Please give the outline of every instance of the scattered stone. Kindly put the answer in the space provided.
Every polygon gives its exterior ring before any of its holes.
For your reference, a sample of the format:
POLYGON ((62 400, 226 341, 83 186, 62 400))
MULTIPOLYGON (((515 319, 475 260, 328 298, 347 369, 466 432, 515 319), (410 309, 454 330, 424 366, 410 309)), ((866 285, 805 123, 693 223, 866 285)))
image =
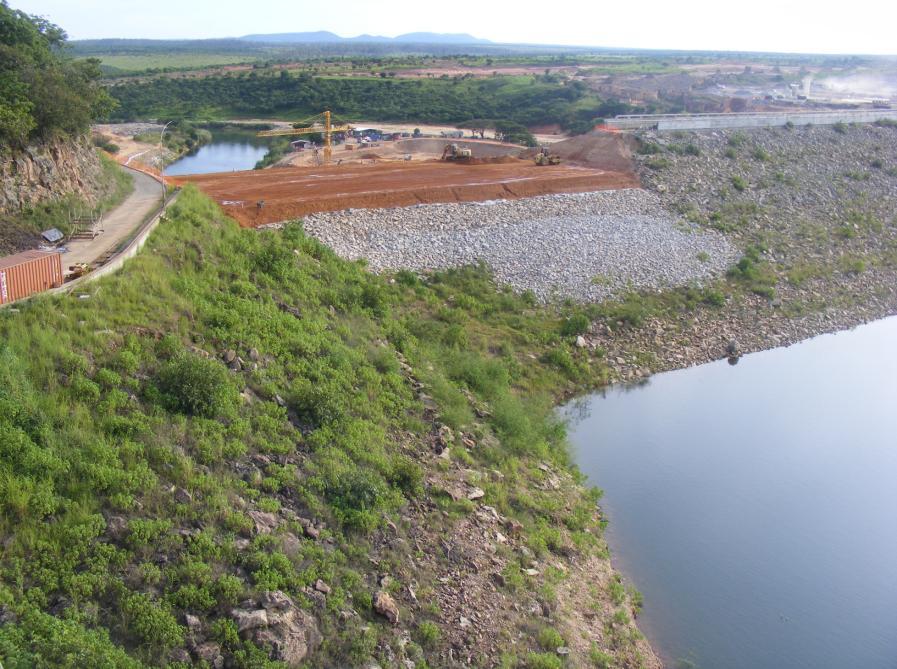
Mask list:
POLYGON ((196 659, 205 662, 214 669, 223 669, 224 665, 224 659, 222 655, 220 646, 216 643, 212 642, 207 642, 198 646, 195 650, 196 659))
POLYGON ((108 518, 106 532, 112 539, 118 541, 124 539, 127 535, 129 531, 128 521, 123 516, 113 515, 108 518))
POLYGON ((259 351, 255 348, 251 348, 248 354, 250 359, 254 362, 258 362, 261 358, 259 351))
POLYGON ((185 489, 180 487, 175 490, 174 494, 174 498, 177 503, 182 504, 190 504, 193 499, 192 495, 185 489))
POLYGON ((737 356, 739 352, 739 345, 736 339, 730 339, 726 346, 726 352, 729 357, 737 356))
POLYGON ((322 580, 318 579, 315 584, 315 590, 325 595, 331 594, 331 587, 322 580))
POLYGON ((281 591, 265 592, 259 600, 260 609, 250 610, 244 609, 235 609, 231 614, 237 624, 238 630, 243 638, 268 649, 271 659, 282 662, 292 669, 298 669, 309 654, 317 648, 323 640, 314 618, 308 613, 297 607, 290 597, 281 591))
POLYGON ((186 650, 182 648, 178 648, 171 651, 169 655, 170 662, 174 662, 190 664, 191 659, 190 655, 186 650))
POLYGON ((475 487, 468 493, 467 498, 470 500, 475 500, 483 498, 485 495, 485 491, 477 487, 475 487))
POLYGON ((586 340, 583 336, 579 335, 578 337, 577 335, 575 342, 575 346, 578 348, 585 348, 587 344, 586 340))
POLYGON ((247 515, 253 520, 255 533, 258 534, 269 534, 279 525, 279 518, 273 513, 256 510, 250 510, 247 515))
POLYGON ((237 354, 235 350, 231 349, 225 352, 223 358, 225 362, 229 364, 234 362, 237 358, 237 354))
POLYGON ((397 605, 391 596, 386 592, 381 590, 376 593, 374 600, 374 608, 376 612, 387 619, 391 624, 397 624, 399 619, 399 610, 397 605))

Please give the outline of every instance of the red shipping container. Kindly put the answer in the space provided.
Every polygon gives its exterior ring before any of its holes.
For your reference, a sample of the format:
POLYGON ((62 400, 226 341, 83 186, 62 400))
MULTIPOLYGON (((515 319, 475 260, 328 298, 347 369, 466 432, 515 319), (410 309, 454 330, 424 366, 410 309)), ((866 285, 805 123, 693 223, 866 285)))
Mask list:
POLYGON ((12 302, 49 289, 61 286, 63 282, 63 275, 60 253, 31 250, 14 255, 0 258, 0 304, 12 302))

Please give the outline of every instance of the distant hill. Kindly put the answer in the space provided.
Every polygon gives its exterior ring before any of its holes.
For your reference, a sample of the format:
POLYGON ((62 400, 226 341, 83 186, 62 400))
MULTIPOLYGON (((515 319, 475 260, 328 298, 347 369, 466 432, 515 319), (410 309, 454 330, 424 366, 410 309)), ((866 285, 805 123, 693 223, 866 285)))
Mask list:
POLYGON ((367 34, 345 38, 328 31, 264 34, 255 34, 238 38, 242 41, 285 44, 286 43, 333 43, 350 42, 383 43, 454 44, 492 44, 490 40, 475 37, 468 34, 450 34, 426 32, 417 32, 400 35, 394 38, 367 34))

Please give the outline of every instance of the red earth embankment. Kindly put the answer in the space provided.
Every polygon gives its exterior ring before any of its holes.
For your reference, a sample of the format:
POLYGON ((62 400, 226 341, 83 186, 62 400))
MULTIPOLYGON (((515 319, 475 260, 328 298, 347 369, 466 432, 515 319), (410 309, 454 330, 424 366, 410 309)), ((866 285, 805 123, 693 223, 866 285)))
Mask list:
POLYGON ((387 208, 429 203, 475 201, 531 197, 541 195, 639 187, 639 180, 631 168, 612 170, 570 165, 539 167, 528 161, 511 159, 502 162, 472 165, 438 161, 413 163, 351 164, 210 174, 170 178, 171 182, 182 184, 193 183, 224 207, 228 214, 247 227, 297 218, 309 213, 357 208, 387 208))

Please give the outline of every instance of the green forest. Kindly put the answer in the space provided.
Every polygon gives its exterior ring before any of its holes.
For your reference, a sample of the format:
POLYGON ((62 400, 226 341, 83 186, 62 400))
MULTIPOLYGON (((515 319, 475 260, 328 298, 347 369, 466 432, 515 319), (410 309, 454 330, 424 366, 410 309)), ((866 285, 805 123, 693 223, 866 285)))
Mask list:
POLYGON ((121 121, 154 118, 301 117, 329 109, 345 118, 378 121, 415 121, 425 123, 459 123, 476 119, 503 119, 527 126, 556 123, 573 132, 588 132, 600 118, 635 111, 627 104, 598 99, 583 83, 559 81, 552 77, 500 76, 483 79, 470 78, 398 80, 390 78, 332 78, 290 74, 268 75, 253 72, 245 75, 182 79, 159 78, 146 82, 131 82, 110 86, 110 94, 120 103, 113 117, 121 121))
POLYGON ((74 60, 65 55, 66 34, 62 29, 47 21, 10 8, 5 0, 0 0, 0 146, 22 145, 33 139, 50 137, 59 134, 79 134, 86 131, 91 121, 108 115, 115 102, 98 82, 100 77, 99 61, 95 59, 74 60))

